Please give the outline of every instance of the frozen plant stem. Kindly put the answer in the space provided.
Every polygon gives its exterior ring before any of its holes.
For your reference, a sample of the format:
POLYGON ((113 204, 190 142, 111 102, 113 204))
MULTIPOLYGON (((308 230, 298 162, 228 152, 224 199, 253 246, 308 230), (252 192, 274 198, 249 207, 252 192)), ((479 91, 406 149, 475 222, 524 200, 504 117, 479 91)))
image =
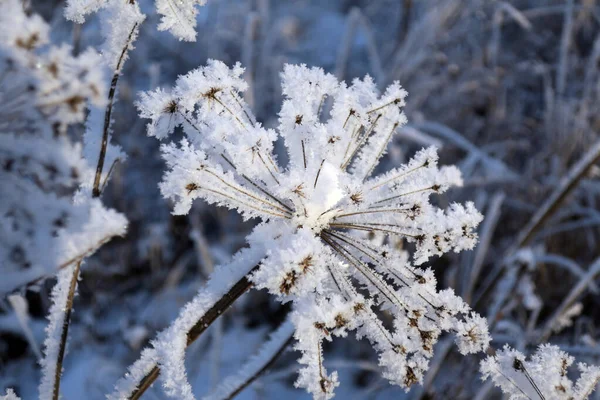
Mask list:
POLYGON ((77 282, 82 261, 77 262, 71 278, 65 309, 65 314, 63 322, 56 364, 53 391, 53 400, 59 400, 60 384, 60 380, 62 372, 62 365, 64 358, 72 311, 73 300, 76 292, 77 282))
MULTIPOLYGON (((93 197, 100 197, 100 182, 106 154, 106 150, 112 110, 118 79, 126 53, 138 24, 135 23, 129 35, 126 45, 123 49, 119 58, 118 64, 112 79, 108 99, 108 103, 105 114, 102 140, 92 192, 93 197)), ((62 328, 55 373, 53 391, 53 400, 59 400, 60 384, 60 380, 62 372, 62 368, 71 317, 73 301, 82 260, 80 259, 76 264, 75 268, 72 275, 65 310, 65 315, 62 328)), ((105 182, 109 179, 107 175, 105 182)))
POLYGON ((111 82, 108 98, 108 103, 106 108, 104 122, 101 145, 94 181, 92 192, 93 197, 99 197, 101 192, 100 189, 101 178, 105 159, 111 120, 112 109, 118 81, 126 56, 128 50, 139 24, 136 22, 132 27, 125 45, 122 50, 117 63, 111 82))
MULTIPOLYGON (((195 324, 187 333, 187 342, 186 347, 190 345, 220 316, 243 294, 253 285, 247 277, 259 267, 256 266, 245 276, 233 285, 231 289, 220 298, 195 324)), ((156 380, 161 372, 159 368, 156 364, 148 374, 143 377, 135 389, 127 399, 134 400, 140 399, 145 392, 156 380)))

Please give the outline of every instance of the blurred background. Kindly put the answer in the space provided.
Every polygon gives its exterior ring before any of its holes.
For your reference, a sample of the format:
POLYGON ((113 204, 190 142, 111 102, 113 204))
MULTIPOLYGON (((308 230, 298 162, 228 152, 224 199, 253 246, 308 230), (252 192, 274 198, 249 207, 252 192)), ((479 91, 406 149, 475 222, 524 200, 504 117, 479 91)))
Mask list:
MULTIPOLYGON (((152 0, 139 1, 148 16, 123 71, 114 113, 114 141, 123 147, 129 158, 117 167, 103 196, 104 203, 125 214, 130 222, 127 236, 110 242, 85 263, 75 304, 62 387, 64 399, 103 399, 148 342, 176 316, 181 306, 191 299, 213 269, 239 249, 255 222, 243 222, 236 213, 197 202, 188 217, 171 216, 171 205, 162 199, 157 186, 164 168, 156 139, 145 136, 145 121, 138 118, 134 103, 140 91, 173 85, 176 77, 214 58, 230 64, 242 61, 250 87, 245 96, 260 121, 269 127, 275 127, 281 99, 279 75, 285 62, 318 66, 346 81, 370 74, 382 89, 397 79, 409 92, 406 110, 409 123, 398 132, 379 168, 385 170, 398 166, 424 146, 439 146, 442 164, 458 164, 466 184, 445 194, 441 202, 473 200, 486 218, 480 227, 480 245, 472 252, 447 255, 432 262, 441 287, 452 287, 490 320, 496 349, 507 343, 529 354, 541 340, 558 344, 581 361, 599 364, 600 283, 593 268, 599 256, 600 187, 598 166, 587 169, 537 230, 523 244, 518 241, 532 217, 600 136, 600 4, 595 0, 560 1, 426 0, 210 0, 199 12, 196 43, 180 42, 167 33, 158 31, 152 0), (522 250, 507 258, 514 245, 522 250)), ((339 370, 341 385, 336 391, 339 399, 500 399, 499 391, 480 379, 477 356, 460 357, 450 338, 439 341, 426 382, 408 393, 390 385, 379 375, 376 357, 368 343, 349 338, 325 348, 329 367, 339 370)), ((198 397, 206 393, 247 359, 277 326, 289 311, 263 292, 252 291, 243 296, 187 353, 189 378, 198 397)), ((25 399, 36 399, 39 374, 37 359, 44 336, 52 279, 42 285, 25 289, 31 332, 29 339, 7 299, 0 299, 0 392, 11 386, 25 399)), ((304 391, 294 389, 298 355, 290 347, 261 378, 237 396, 241 399, 310 398, 304 391)), ((97 19, 92 18, 79 28, 64 19, 61 0, 33 0, 32 7, 51 23, 53 37, 82 49, 103 43, 97 19)), ((157 385, 144 398, 162 400, 165 396, 157 385)))

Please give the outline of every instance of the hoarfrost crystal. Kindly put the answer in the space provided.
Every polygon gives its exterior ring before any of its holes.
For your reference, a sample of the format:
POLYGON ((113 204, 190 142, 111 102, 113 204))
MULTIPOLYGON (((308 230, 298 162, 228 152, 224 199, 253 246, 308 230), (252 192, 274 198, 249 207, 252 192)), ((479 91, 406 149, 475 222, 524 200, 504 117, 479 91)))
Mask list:
MULTIPOLYGON (((198 7, 205 5, 206 0, 156 0, 155 5, 156 11, 161 17, 158 29, 162 31, 167 30, 172 34, 181 40, 190 41, 195 41, 197 33, 195 29, 197 24, 198 7)), ((77 23, 83 23, 88 15, 98 11, 108 6, 108 8, 125 10, 127 4, 137 6, 136 1, 124 0, 67 0, 65 11, 65 17, 77 23)), ((119 25, 127 27, 129 21, 134 20, 134 17, 115 14, 114 26, 118 29, 119 25)), ((115 37, 127 38, 127 35, 124 35, 115 37)))

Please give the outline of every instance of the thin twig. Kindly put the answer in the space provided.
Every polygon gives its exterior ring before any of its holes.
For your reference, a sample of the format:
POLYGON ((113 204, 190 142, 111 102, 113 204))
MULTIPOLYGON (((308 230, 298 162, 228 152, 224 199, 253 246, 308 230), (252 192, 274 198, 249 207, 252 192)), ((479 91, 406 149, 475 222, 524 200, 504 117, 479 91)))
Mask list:
POLYGON ((65 306, 65 315, 63 321, 55 371, 53 390, 53 400, 58 400, 60 396, 60 380, 62 373, 62 366, 65 353, 68 334, 71 318, 73 301, 79 276, 80 268, 82 261, 80 260, 74 268, 70 283, 67 299, 65 306))
POLYGON ((94 181, 92 192, 93 197, 100 197, 100 183, 105 159, 111 120, 112 109, 114 102, 114 98, 118 81, 126 54, 139 24, 136 22, 132 27, 125 45, 120 54, 111 82, 108 98, 108 103, 106 108, 104 122, 100 152, 96 171, 94 181))

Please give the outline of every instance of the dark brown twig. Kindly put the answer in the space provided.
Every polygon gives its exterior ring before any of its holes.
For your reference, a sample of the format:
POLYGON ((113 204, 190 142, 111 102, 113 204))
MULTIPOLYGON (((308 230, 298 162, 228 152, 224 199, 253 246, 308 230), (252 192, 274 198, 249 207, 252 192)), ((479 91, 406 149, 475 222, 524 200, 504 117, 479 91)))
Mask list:
POLYGON ((130 45, 139 24, 136 22, 133 26, 129 34, 125 45, 119 57, 111 82, 108 98, 108 103, 106 108, 104 122, 100 152, 96 171, 94 181, 92 192, 93 197, 100 197, 100 183, 105 159, 111 120, 112 109, 114 102, 114 98, 118 81, 125 58, 130 45))

